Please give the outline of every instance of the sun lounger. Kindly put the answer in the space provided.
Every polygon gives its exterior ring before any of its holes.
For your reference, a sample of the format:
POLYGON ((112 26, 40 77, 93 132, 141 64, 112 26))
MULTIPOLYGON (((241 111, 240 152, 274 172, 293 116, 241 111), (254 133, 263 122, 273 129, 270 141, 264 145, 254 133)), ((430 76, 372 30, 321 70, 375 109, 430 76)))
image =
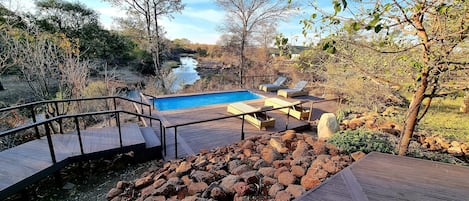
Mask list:
POLYGON ((270 84, 263 84, 259 85, 259 90, 265 91, 266 92, 277 91, 278 89, 287 88, 281 85, 286 81, 286 78, 282 76, 281 76, 277 78, 277 79, 274 83, 270 84))
MULTIPOLYGON (((244 116, 245 120, 247 121, 256 127, 260 129, 270 127, 274 127, 275 125, 275 119, 267 115, 265 111, 262 110, 272 109, 272 106, 268 107, 255 108, 242 102, 235 102, 237 103, 232 103, 228 105, 227 110, 229 113, 236 114, 241 114, 245 113, 256 112, 255 113, 247 115, 244 116)), ((242 116, 239 117, 242 118, 242 116)))
POLYGON ((287 98, 291 97, 302 96, 308 95, 308 92, 303 90, 307 83, 306 81, 299 81, 293 88, 289 89, 281 89, 277 91, 277 95, 282 96, 287 98))
POLYGON ((292 106, 288 108, 279 109, 283 112, 298 119, 308 119, 311 111, 308 109, 304 109, 301 105, 297 105, 302 103, 301 101, 291 102, 286 101, 278 98, 269 98, 265 100, 265 106, 272 106, 275 108, 283 107, 288 106, 292 106))

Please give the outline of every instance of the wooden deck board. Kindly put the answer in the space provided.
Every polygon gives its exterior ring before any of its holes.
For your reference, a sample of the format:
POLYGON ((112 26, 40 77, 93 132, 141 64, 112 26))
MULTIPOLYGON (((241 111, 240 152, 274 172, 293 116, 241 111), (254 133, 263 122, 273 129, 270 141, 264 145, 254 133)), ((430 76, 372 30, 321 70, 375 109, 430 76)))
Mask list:
MULTIPOLYGON (((54 165, 50 155, 48 142, 46 136, 0 152, 0 192, 15 184, 35 175, 54 165)), ((81 132, 84 150, 85 154, 97 153, 113 149, 118 149, 120 146, 117 127, 107 127, 100 129, 94 129, 84 130, 81 132)), ((70 157, 81 155, 77 132, 73 133, 51 135, 57 162, 60 162, 70 157)), ((140 128, 135 124, 124 124, 122 127, 122 134, 123 146, 144 145, 145 143, 144 139, 140 132, 140 128)))
MULTIPOLYGON (((379 153, 371 153, 364 158, 347 167, 353 174, 368 200, 466 200, 469 196, 469 167, 464 167, 425 160, 379 153)), ((337 186, 342 186, 344 182, 343 177, 344 171, 341 171, 315 189, 313 189, 305 194, 297 200, 309 200, 313 199, 322 200, 350 200, 350 190, 346 189, 341 192, 337 190, 337 186)))

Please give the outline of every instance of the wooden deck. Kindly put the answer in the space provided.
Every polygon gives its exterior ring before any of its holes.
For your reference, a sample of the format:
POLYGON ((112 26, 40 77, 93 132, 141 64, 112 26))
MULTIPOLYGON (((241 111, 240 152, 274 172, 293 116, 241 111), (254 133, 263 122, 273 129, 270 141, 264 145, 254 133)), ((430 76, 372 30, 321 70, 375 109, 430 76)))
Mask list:
MULTIPOLYGON (((66 165, 71 162, 105 156, 121 152, 132 151, 139 153, 144 153, 146 148, 146 142, 137 124, 125 124, 121 126, 123 147, 120 147, 119 135, 117 127, 93 128, 81 131, 84 155, 81 152, 77 133, 58 134, 52 135, 52 138, 56 159, 55 165, 52 161, 46 137, 28 142, 12 148, 0 152, 0 199, 4 199, 5 197, 46 176, 66 165)), ((155 146, 155 142, 153 144, 149 146, 155 146)))
POLYGON ((432 161, 373 152, 362 159, 354 163, 317 187, 311 190, 296 200, 298 201, 307 200, 329 200, 333 201, 340 200, 358 200, 362 201, 371 200, 420 200, 424 201, 439 200, 469 200, 469 167, 458 166, 432 161))
MULTIPOLYGON (((241 140, 241 134, 242 120, 239 118, 230 118, 226 119, 184 126, 177 128, 178 139, 178 157, 194 154, 197 154, 202 149, 210 149, 231 144, 241 140)), ((205 120, 233 115, 227 112, 227 104, 221 104, 204 107, 180 110, 160 111, 157 113, 167 126, 205 120)), ((300 130, 309 129, 310 125, 309 121, 301 121, 292 117, 288 117, 288 127, 286 127, 287 119, 287 114, 280 111, 269 111, 268 114, 276 119, 275 127, 270 127, 265 130, 261 130, 245 121, 244 129, 245 137, 277 132, 283 131, 287 129, 291 129, 300 130)), ((337 102, 332 100, 313 104, 313 109, 312 120, 317 119, 325 112, 335 112, 337 109, 337 102)), ((166 156, 163 157, 168 160, 175 158, 174 129, 169 127, 166 131, 166 156)), ((255 107, 259 107, 264 105, 264 99, 244 101, 244 102, 255 107)), ((299 100, 321 100, 317 98, 309 96, 304 97, 285 99, 292 102, 299 100)), ((255 91, 266 97, 278 97, 273 93, 268 93, 255 91)), ((303 107, 311 107, 307 102, 303 107)))

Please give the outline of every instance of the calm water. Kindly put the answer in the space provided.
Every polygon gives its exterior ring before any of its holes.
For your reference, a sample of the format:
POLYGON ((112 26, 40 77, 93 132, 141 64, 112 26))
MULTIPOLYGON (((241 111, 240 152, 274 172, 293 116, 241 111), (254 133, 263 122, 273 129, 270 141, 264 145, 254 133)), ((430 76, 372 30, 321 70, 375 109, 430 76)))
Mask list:
POLYGON ((171 88, 172 91, 175 92, 182 89, 184 85, 190 85, 194 83, 198 80, 200 79, 200 77, 197 72, 196 70, 197 64, 198 62, 194 59, 190 57, 181 57, 180 60, 181 64, 178 68, 174 68, 172 71, 173 75, 175 75, 176 79, 171 88))
POLYGON ((154 102, 156 108, 161 111, 167 110, 184 109, 209 105, 216 104, 228 103, 241 101, 259 99, 264 97, 256 94, 249 91, 235 91, 231 92, 227 92, 204 94, 199 95, 179 96, 163 98, 157 98, 154 102))

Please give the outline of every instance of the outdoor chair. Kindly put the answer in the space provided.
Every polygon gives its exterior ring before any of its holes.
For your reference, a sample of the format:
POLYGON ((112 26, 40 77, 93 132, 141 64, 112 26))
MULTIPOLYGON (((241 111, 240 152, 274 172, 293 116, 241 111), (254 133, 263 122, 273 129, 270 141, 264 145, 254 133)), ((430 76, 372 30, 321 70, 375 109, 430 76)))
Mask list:
MULTIPOLYGON (((275 125, 275 118, 268 116, 265 110, 272 109, 272 106, 266 107, 256 108, 252 106, 242 102, 235 102, 237 103, 232 103, 228 105, 227 110, 227 112, 234 114, 236 114, 251 113, 252 114, 244 115, 244 119, 259 129, 270 127, 274 127, 275 125)), ((240 118, 243 118, 241 114, 240 118)))
POLYGON ((308 119, 310 115, 310 109, 307 109, 303 108, 301 104, 304 102, 300 101, 290 102, 277 98, 267 98, 265 101, 264 105, 267 106, 273 106, 274 108, 286 107, 280 110, 281 111, 291 116, 301 120, 302 119, 308 119), (291 107, 287 107, 285 106, 289 106, 291 107))
POLYGON ((303 96, 308 95, 308 92, 303 90, 306 85, 307 85, 307 81, 302 81, 304 80, 300 81, 292 88, 286 89, 281 89, 277 91, 277 95, 282 96, 286 98, 294 97, 299 96, 303 96))
POLYGON ((277 78, 274 83, 270 84, 263 84, 259 85, 259 90, 265 91, 266 92, 277 91, 278 89, 287 88, 281 85, 286 81, 286 77, 281 76, 277 78))

